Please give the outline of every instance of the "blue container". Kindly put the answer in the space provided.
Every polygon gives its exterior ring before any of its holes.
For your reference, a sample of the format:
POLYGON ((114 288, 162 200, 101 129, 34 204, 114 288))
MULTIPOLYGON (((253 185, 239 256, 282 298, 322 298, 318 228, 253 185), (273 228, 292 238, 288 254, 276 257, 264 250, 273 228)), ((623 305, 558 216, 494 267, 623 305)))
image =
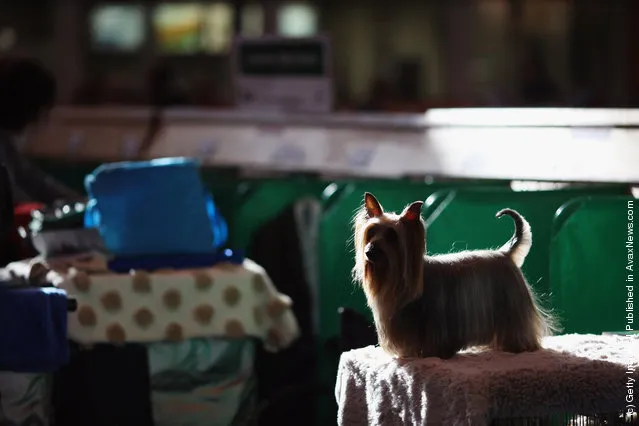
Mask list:
POLYGON ((140 162, 122 162, 102 165, 85 178, 85 186, 90 198, 85 219, 85 226, 98 228, 107 247, 113 254, 123 256, 179 253, 183 254, 210 253, 226 242, 227 234, 226 223, 217 210, 210 195, 206 191, 200 179, 198 163, 188 158, 166 158, 140 162))

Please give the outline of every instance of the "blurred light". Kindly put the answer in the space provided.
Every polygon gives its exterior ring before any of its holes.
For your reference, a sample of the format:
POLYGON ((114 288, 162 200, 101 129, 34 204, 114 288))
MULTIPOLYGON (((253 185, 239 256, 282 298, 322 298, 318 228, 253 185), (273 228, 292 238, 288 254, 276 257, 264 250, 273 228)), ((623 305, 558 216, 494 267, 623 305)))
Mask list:
POLYGON ((7 27, 0 30, 0 51, 8 51, 12 49, 15 45, 17 40, 17 36, 15 31, 12 27, 7 27))
POLYGON ((478 4, 479 13, 487 19, 497 22, 502 22, 506 21, 509 17, 510 11, 510 3, 505 0, 481 0, 478 4))
POLYGON ((322 195, 322 199, 325 200, 329 199, 329 198, 334 195, 339 188, 337 184, 335 183, 331 183, 323 190, 322 195))
POLYGON ((243 6, 241 14, 241 35, 248 37, 254 37, 261 36, 264 32, 264 12, 262 6, 259 4, 248 4, 243 6))
POLYGON ((562 34, 568 29, 569 23, 569 2, 552 0, 526 0, 523 4, 524 29, 533 33, 549 35, 556 34, 562 34))
POLYGON ((567 188, 572 186, 570 183, 554 182, 526 181, 511 181, 511 189, 516 192, 536 191, 557 190, 567 188))
POLYGON ((611 109, 543 108, 463 108, 449 109, 430 109, 425 115, 426 126, 479 126, 483 127, 500 126, 563 126, 567 127, 574 126, 625 126, 636 125, 639 121, 639 110, 611 109))
POLYGON ((278 11, 277 23, 278 25, 278 33, 284 36, 293 37, 306 37, 315 35, 317 31, 318 22, 316 9, 311 6, 304 4, 289 4, 281 7, 278 11))
POLYGON ((202 22, 202 17, 203 11, 201 5, 188 3, 178 3, 168 4, 160 4, 154 11, 153 16, 153 24, 156 40, 162 50, 173 53, 193 53, 199 50, 201 41, 200 38, 200 29, 202 22))
POLYGON ((144 40, 144 22, 143 11, 141 7, 129 5, 111 5, 107 6, 101 6, 93 11, 91 15, 91 36, 93 45, 98 48, 126 51, 130 51, 138 49, 142 44, 144 40))
POLYGON ((231 41, 234 33, 234 8, 227 3, 216 3, 207 8, 204 17, 202 40, 202 46, 207 52, 214 53, 220 53, 228 51, 231 45, 231 41))

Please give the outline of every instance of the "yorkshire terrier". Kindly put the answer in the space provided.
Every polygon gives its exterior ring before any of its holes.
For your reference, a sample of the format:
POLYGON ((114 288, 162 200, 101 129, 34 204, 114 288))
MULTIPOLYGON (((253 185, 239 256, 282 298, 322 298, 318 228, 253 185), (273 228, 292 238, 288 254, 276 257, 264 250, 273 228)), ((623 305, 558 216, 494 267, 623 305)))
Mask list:
POLYGON ((426 255, 425 225, 421 217, 423 202, 417 201, 406 207, 401 214, 385 213, 377 198, 366 192, 364 204, 355 217, 354 230, 355 255, 354 278, 363 287, 368 304, 372 311, 380 345, 390 355, 401 358, 428 357, 451 358, 462 349, 478 346, 514 353, 541 349, 541 338, 555 330, 552 318, 537 305, 532 291, 520 269, 533 243, 529 223, 515 210, 503 209, 497 213, 497 217, 510 216, 516 225, 512 239, 498 250, 480 250, 433 256, 426 255))

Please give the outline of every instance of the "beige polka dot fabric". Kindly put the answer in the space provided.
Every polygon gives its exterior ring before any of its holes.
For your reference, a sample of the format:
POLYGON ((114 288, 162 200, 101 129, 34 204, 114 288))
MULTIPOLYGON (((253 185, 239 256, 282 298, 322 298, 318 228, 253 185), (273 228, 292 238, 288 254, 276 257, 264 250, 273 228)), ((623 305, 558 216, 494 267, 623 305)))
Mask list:
POLYGON ((166 340, 174 342, 180 341, 184 339, 184 335, 182 326, 177 323, 170 323, 166 328, 165 337, 166 335, 166 340))
POLYGON ((175 310, 179 308, 181 301, 181 294, 179 290, 175 289, 169 289, 164 293, 163 298, 163 303, 167 310, 175 310))
POLYGON ((238 289, 236 285, 229 285, 224 291, 224 302, 230 307, 236 306, 239 302, 241 297, 241 293, 239 289, 238 289))
POLYGON ((153 322, 154 318, 153 313, 147 308, 140 308, 134 315, 134 321, 140 328, 144 329, 148 329, 153 322))
POLYGON ((215 310, 211 305, 201 305, 196 307, 194 311, 194 317, 196 321, 200 324, 204 325, 208 325, 211 323, 215 310))
POLYGON ((75 290, 77 292, 84 293, 88 291, 91 283, 91 280, 86 272, 77 270, 73 268, 70 269, 69 277, 73 285, 73 289, 69 288, 67 291, 75 290))
POLYGON ((261 326, 263 322, 263 307, 261 306, 255 306, 253 309, 254 321, 257 326, 261 326))
POLYGON ((268 330, 267 335, 267 340, 268 344, 274 347, 278 347, 282 344, 279 331, 275 328, 272 328, 268 330))
POLYGON ((70 313, 68 327, 70 338, 82 344, 140 342, 180 341, 185 339, 202 337, 237 338, 255 337, 263 340, 266 350, 275 351, 285 348, 299 335, 298 325, 291 311, 292 301, 288 296, 278 293, 263 268, 247 259, 242 265, 227 265, 195 270, 164 270, 159 273, 150 273, 142 271, 131 271, 127 274, 103 274, 89 275, 81 271, 72 270, 66 275, 56 274, 53 278, 54 284, 66 290, 77 299, 79 308, 76 312, 70 313))
POLYGON ((245 337, 245 333, 244 328, 241 321, 236 319, 228 319, 225 325, 225 332, 228 337, 233 338, 240 338, 245 337))
POLYGON ((137 293, 151 293, 151 281, 150 277, 148 273, 144 271, 131 271, 132 281, 132 289, 137 293))
POLYGON ((95 312, 92 307, 88 306, 79 306, 77 313, 77 319, 80 325, 84 327, 94 327, 97 323, 97 318, 95 312))
POLYGON ((114 290, 104 293, 100 299, 103 307, 106 311, 111 312, 118 312, 122 307, 122 298, 119 292, 114 290))
POLYGON ((276 320, 282 317, 288 309, 292 306, 292 302, 288 296, 281 295, 277 295, 269 300, 266 306, 268 315, 271 319, 276 320))
POLYGON ((198 290, 207 291, 212 287, 213 283, 213 277, 205 271, 199 271, 192 273, 195 281, 195 285, 198 290))
POLYGON ((126 332, 123 326, 119 323, 115 323, 107 326, 106 333, 106 338, 108 342, 115 344, 124 344, 126 341, 126 332))
POLYGON ((253 289, 256 293, 260 293, 264 292, 266 288, 266 284, 262 275, 257 275, 257 274, 253 277, 252 281, 253 289))

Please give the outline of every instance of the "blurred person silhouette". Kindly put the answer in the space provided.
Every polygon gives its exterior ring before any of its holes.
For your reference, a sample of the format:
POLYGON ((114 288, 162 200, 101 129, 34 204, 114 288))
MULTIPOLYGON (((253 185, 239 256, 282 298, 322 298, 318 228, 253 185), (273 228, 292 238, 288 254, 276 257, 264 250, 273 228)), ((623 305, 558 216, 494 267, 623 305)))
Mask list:
POLYGON ((52 204, 57 201, 66 201, 81 200, 82 196, 56 180, 28 161, 18 149, 17 142, 30 130, 36 128, 47 118, 55 103, 57 87, 54 76, 35 60, 19 57, 5 56, 0 58, 0 163, 6 167, 10 178, 15 203, 37 202, 47 204, 52 204))

